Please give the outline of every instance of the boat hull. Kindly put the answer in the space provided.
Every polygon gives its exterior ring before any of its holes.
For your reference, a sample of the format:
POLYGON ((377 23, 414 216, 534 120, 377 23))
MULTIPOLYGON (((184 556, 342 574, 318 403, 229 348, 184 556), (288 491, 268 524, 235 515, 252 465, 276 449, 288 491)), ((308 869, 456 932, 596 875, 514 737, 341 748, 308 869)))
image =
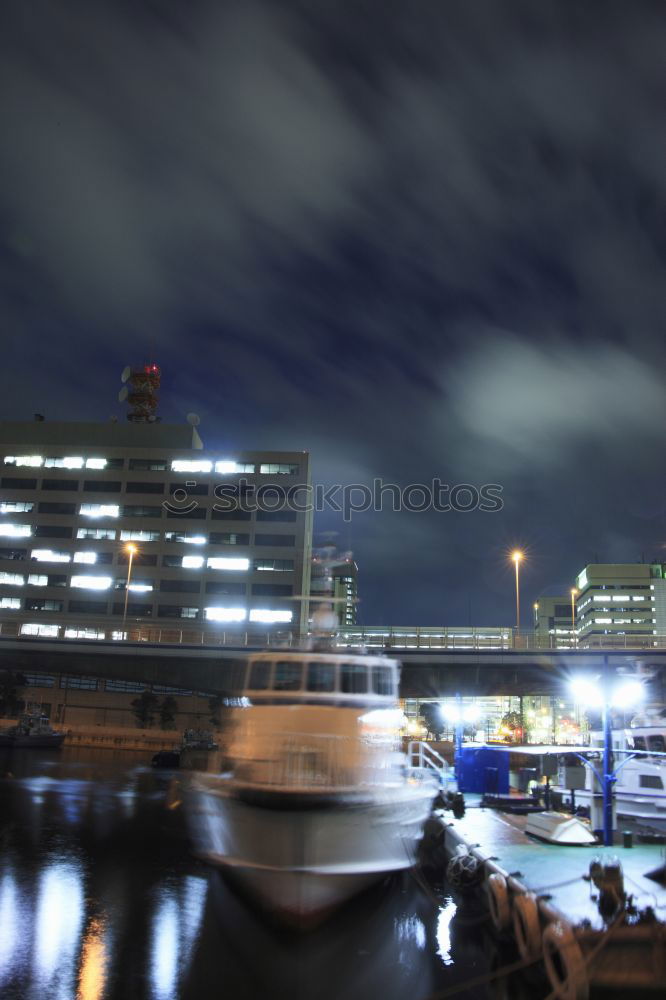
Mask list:
POLYGON ((242 786, 230 779, 200 774, 194 784, 190 817, 196 852, 206 860, 225 869, 267 909, 284 921, 303 926, 317 923, 333 909, 389 873, 413 866, 416 850, 437 786, 413 781, 365 791, 307 793, 242 786))
POLYGON ((43 734, 41 735, 19 735, 12 738, 9 745, 15 748, 55 749, 60 748, 65 738, 65 734, 43 734))

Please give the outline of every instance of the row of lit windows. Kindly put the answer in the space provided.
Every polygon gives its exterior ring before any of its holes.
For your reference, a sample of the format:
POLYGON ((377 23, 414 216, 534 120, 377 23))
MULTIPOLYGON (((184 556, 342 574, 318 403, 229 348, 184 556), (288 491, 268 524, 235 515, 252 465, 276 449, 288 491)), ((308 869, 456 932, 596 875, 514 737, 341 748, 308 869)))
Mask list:
MULTIPOLYGON (((151 592, 155 589, 164 592, 201 593, 201 581, 197 579, 170 579, 158 581, 146 580, 133 580, 126 588, 126 579, 92 575, 73 575, 69 581, 69 588, 101 591, 111 589, 127 589, 132 592, 139 593, 151 592)), ((204 586, 204 593, 244 595, 247 591, 247 584, 242 582, 225 581, 207 581, 204 586)), ((258 596, 274 596, 287 597, 292 595, 293 589, 290 584, 251 584, 251 594, 258 596)), ((59 582, 60 577, 43 574, 30 574, 27 578, 27 586, 67 586, 66 582, 59 582)), ((22 574, 0 572, 0 585, 11 586, 26 586, 26 577, 22 574)), ((4 604, 3 607, 14 608, 13 604, 4 604)), ((2 598, 10 601, 14 598, 2 598)))
MULTIPOLYGON (((172 472, 201 473, 210 473, 214 471, 220 475, 243 474, 253 474, 257 471, 254 463, 241 463, 231 460, 222 460, 214 461, 202 459, 189 460, 179 459, 169 462, 159 459, 129 459, 128 466, 130 470, 158 471, 167 471, 168 466, 172 472)), ((120 469, 124 467, 124 458, 113 458, 109 459, 97 457, 84 458, 83 456, 48 457, 36 455, 4 456, 4 464, 18 467, 43 468, 57 468, 73 470, 85 468, 93 470, 120 469)), ((299 464, 285 463, 260 463, 259 473, 265 475, 297 475, 299 471, 299 464)))
MULTIPOLYGON (((165 513, 167 518, 178 518, 188 520, 206 520, 209 508, 201 506, 186 510, 168 509, 161 505, 128 505, 85 503, 78 505, 78 513, 76 504, 43 502, 38 505, 40 514, 55 514, 72 517, 78 515, 94 519, 105 518, 130 518, 147 517, 160 520, 165 513)), ((261 522, 295 523, 298 515, 296 511, 282 508, 273 510, 256 510, 256 521, 261 522)), ((254 511, 237 507, 223 510, 213 507, 210 511, 212 520, 250 521, 254 511)), ((0 533, 12 537, 32 534, 31 525, 3 523, 0 527, 0 533)), ((6 509, 0 513, 28 513, 31 511, 17 511, 6 509)))
MULTIPOLYGON (((38 525, 34 527, 30 525, 0 523, 0 538, 73 538, 73 527, 58 525, 38 525)), ((118 532, 83 529, 77 529, 76 539, 115 540, 116 533, 120 541, 133 541, 142 542, 159 541, 161 532, 150 532, 130 529, 118 532)), ((295 535, 257 532, 254 537, 254 545, 290 547, 295 546, 295 535)), ((210 533, 210 544, 249 544, 250 538, 249 533, 221 532, 210 533)), ((165 532, 164 537, 166 542, 181 542, 200 545, 206 544, 206 536, 175 532, 165 532)))
MULTIPOLYGON (((162 566, 166 568, 209 569, 220 571, 255 571, 290 572, 294 571, 294 559, 258 559, 251 560, 247 557, 187 555, 163 555, 162 566)), ((30 553, 30 562, 45 562, 68 563, 90 565, 110 565, 113 560, 113 552, 98 552, 87 551, 74 553, 49 549, 33 549, 30 553)), ((13 561, 25 561, 27 557, 27 550, 8 550, 0 549, 0 558, 7 558, 13 561)), ((134 560, 137 565, 157 565, 157 554, 138 554, 134 560)), ((127 552, 118 552, 117 563, 127 564, 129 557, 127 552)), ((4 573, 4 577, 16 577, 18 586, 26 581, 18 579, 23 575, 19 573, 4 573)))
MULTIPOLYGON (((289 624, 293 618, 293 611, 285 609, 257 608, 248 609, 241 606, 207 606, 203 608, 188 606, 159 604, 157 608, 157 618, 197 620, 201 617, 210 622, 228 624, 239 624, 248 621, 255 624, 289 624)), ((41 622, 21 624, 20 634, 56 638, 60 637, 60 630, 64 629, 62 634, 64 638, 89 638, 106 639, 108 634, 102 629, 84 630, 96 633, 84 636, 77 634, 82 630, 54 623, 50 624, 41 622)), ((104 615, 108 613, 107 602, 93 601, 70 601, 68 607, 69 613, 104 615)), ((149 605, 129 603, 127 610, 128 617, 153 617, 153 608, 149 605)), ((124 615, 125 609, 124 601, 112 604, 112 613, 116 615, 124 615)), ((112 633, 111 638, 118 639, 123 638, 122 633, 112 633)))

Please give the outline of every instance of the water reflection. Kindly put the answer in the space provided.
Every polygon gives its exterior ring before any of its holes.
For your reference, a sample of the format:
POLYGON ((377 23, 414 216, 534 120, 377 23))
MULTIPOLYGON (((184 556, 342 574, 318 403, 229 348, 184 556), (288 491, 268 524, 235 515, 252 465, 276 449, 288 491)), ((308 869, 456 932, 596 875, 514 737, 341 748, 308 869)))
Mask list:
POLYGON ((180 790, 165 776, 126 756, 110 765, 108 758, 86 760, 63 751, 56 762, 37 753, 15 754, 0 783, 0 994, 4 1000, 173 1000, 200 1000, 223 991, 239 1000, 260 997, 330 1000, 371 1000, 374 994, 385 1000, 422 1000, 452 982, 466 979, 479 968, 466 936, 454 934, 456 907, 448 898, 441 907, 408 876, 390 880, 354 901, 323 926, 307 934, 291 933, 270 924, 218 874, 194 861, 187 843, 180 790))
POLYGON ((77 1000, 101 1000, 104 994, 106 968, 109 957, 108 952, 107 929, 100 918, 95 917, 90 919, 83 940, 77 994, 77 1000))

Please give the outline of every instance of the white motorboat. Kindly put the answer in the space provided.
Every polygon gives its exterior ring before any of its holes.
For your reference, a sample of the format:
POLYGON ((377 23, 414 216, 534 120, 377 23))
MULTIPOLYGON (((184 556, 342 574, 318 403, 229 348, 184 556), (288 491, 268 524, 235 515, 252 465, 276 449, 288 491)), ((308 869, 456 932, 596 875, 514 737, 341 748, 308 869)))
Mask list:
MULTIPOLYGON (((612 745, 615 752, 615 769, 620 765, 613 791, 616 815, 633 819, 640 825, 661 832, 666 832, 666 718, 663 709, 657 707, 633 718, 628 729, 612 730, 612 745), (631 751, 637 751, 637 756, 631 756, 631 751)), ((585 770, 585 788, 574 791, 576 806, 590 807, 594 796, 598 801, 602 792, 600 783, 589 767, 585 770)), ((560 795, 564 803, 571 804, 571 794, 563 782, 564 769, 560 767, 560 777, 552 790, 560 795)), ((601 774, 602 732, 593 731, 591 735, 591 747, 598 747, 600 752, 599 764, 592 762, 601 774)))
POLYGON ((386 874, 413 866, 422 830, 438 788, 437 780, 420 769, 410 769, 400 747, 400 729, 403 719, 397 700, 399 669, 396 661, 380 656, 329 652, 280 650, 252 655, 245 669, 242 691, 234 703, 227 756, 232 768, 224 774, 198 773, 193 777, 190 816, 193 841, 198 855, 227 869, 262 905, 288 921, 302 925, 315 923, 329 911, 386 874))
POLYGON ((25 749, 29 748, 44 749, 56 749, 60 748, 65 738, 65 733, 54 730, 51 726, 48 718, 39 712, 29 712, 20 716, 18 723, 0 734, 0 747, 7 747, 25 749))

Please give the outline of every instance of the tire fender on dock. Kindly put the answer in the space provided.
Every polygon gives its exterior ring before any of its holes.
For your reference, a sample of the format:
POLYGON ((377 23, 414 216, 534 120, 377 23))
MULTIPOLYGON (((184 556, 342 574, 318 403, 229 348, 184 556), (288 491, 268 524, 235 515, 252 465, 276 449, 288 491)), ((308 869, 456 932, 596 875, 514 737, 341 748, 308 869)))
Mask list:
POLYGON ((505 877, 501 873, 495 872, 488 876, 486 883, 486 888, 488 896, 488 904, 491 920, 497 932, 503 932, 509 928, 511 921, 511 910, 507 885, 505 877))
POLYGON ((542 937, 545 968, 554 996, 559 1000, 587 1000, 589 993, 589 984, 586 966, 581 949, 571 928, 561 921, 555 921, 547 926, 542 937))
POLYGON ((537 899, 535 893, 524 893, 515 895, 513 902, 513 925, 516 942, 520 956, 526 960, 536 958, 542 953, 542 936, 537 899))

